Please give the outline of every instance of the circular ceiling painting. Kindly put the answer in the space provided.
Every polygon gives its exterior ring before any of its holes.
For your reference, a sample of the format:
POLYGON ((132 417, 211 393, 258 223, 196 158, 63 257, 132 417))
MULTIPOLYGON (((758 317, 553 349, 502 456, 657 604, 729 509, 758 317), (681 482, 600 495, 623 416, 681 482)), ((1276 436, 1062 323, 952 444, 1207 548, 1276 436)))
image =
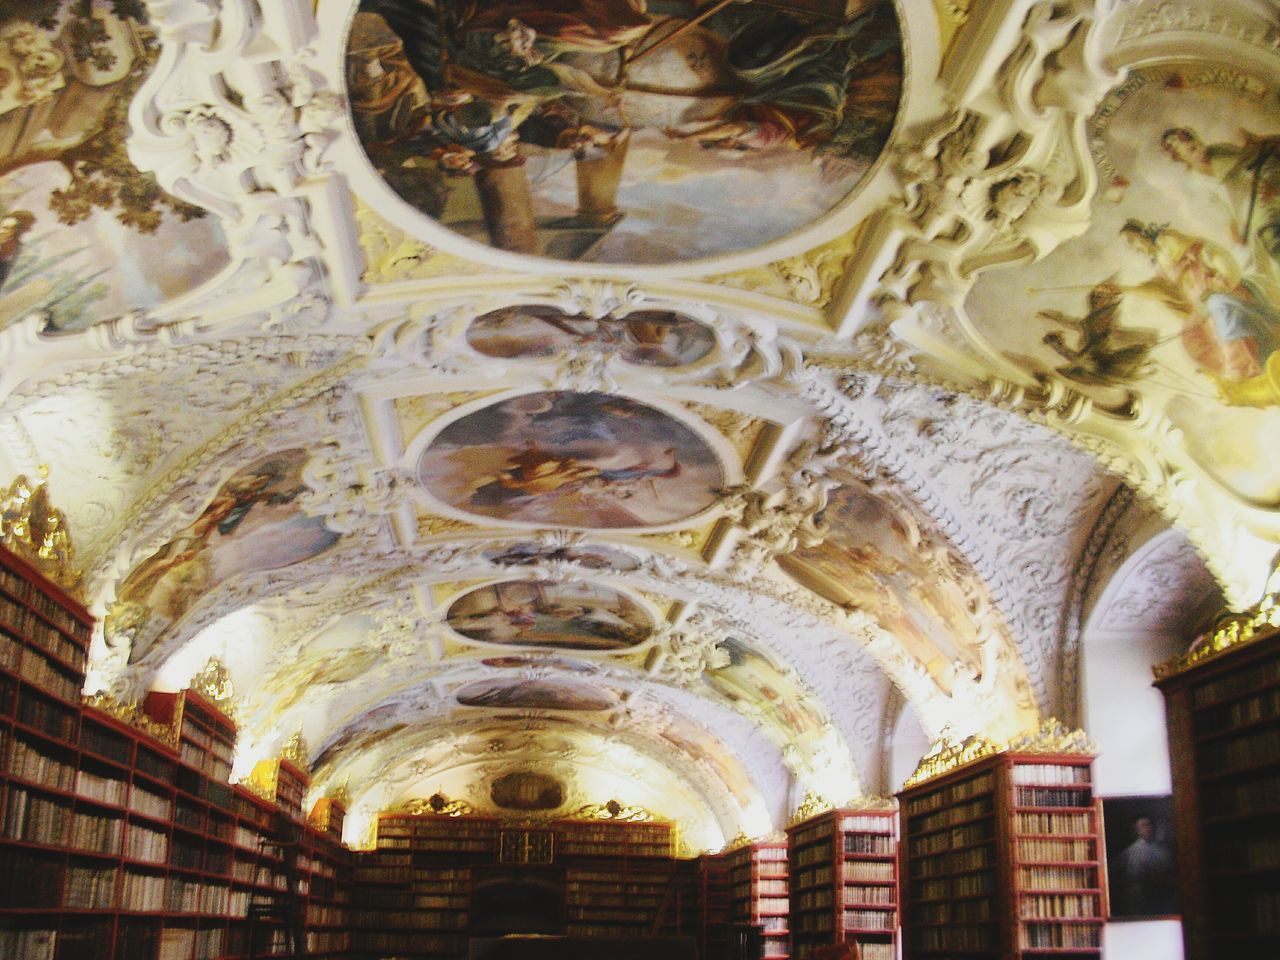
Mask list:
POLYGON ((590 583, 537 580, 500 583, 480 588, 463 595, 451 605, 447 617, 448 625, 468 638, 485 642, 522 646, 550 647, 569 650, 615 650, 636 645, 647 639, 653 628, 651 619, 639 605, 618 591, 590 583))
POLYGON ((614 351, 626 362, 644 366, 677 367, 693 363, 708 355, 715 342, 711 329, 697 322, 670 311, 637 311, 620 318, 611 317, 595 318, 567 313, 554 307, 530 305, 504 308, 479 316, 467 330, 467 341, 477 351, 488 356, 504 358, 535 358, 552 356, 575 346, 614 351))
POLYGON ((503 520, 592 529, 646 528, 684 520, 712 506, 725 482, 721 463, 705 441, 684 424, 651 406, 608 394, 559 391, 528 394, 501 401, 448 424, 428 445, 418 465, 423 486, 444 502, 466 512, 503 520))
POLYGON ((580 683, 537 680, 485 680, 472 683, 459 690, 456 695, 459 703, 465 706, 536 710, 587 711, 600 711, 612 708, 617 703, 613 697, 594 688, 580 683))
POLYGON ((888 141, 902 89, 901 32, 891 0, 815 0, 764 3, 621 0, 360 0, 346 49, 348 97, 356 131, 377 173, 408 203, 457 233, 500 249, 566 260, 645 264, 701 258, 758 247, 802 227, 840 203, 863 180, 888 141))

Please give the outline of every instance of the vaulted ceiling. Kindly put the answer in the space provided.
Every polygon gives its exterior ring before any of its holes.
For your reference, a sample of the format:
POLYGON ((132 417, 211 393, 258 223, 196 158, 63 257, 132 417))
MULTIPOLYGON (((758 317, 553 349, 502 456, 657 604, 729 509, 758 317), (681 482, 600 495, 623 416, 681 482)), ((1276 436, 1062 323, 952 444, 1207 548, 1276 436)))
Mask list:
POLYGON ((89 686, 129 701, 151 687, 180 688, 213 656, 230 670, 241 728, 237 774, 302 732, 320 793, 347 784, 361 822, 395 801, 440 792, 486 810, 539 804, 533 789, 499 790, 509 773, 554 777, 557 809, 614 798, 678 820, 691 850, 776 829, 806 796, 827 804, 894 789, 885 760, 894 734, 1009 737, 1051 715, 1077 719, 1080 626, 1109 575, 1137 545, 1117 532, 1174 528, 1161 542, 1163 599, 1198 605, 1213 584, 1236 606, 1256 598, 1280 532, 1280 357, 1273 352, 1280 323, 1280 31, 1270 2, 771 2, 348 0, 45 0, 0 7, 0 461, 5 476, 41 471, 74 536, 86 597, 100 618, 89 686))

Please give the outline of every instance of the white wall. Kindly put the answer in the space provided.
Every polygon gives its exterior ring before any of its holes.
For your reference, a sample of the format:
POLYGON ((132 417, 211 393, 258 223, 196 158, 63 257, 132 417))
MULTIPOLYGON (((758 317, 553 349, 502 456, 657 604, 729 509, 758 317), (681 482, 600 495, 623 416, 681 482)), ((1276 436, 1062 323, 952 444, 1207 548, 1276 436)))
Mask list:
MULTIPOLYGON (((1163 694, 1152 686, 1152 667, 1186 649, 1205 612, 1221 602, 1197 558, 1189 557, 1180 534, 1167 530, 1138 547, 1108 582, 1086 622, 1081 639, 1081 715, 1083 729, 1099 744, 1099 755, 1094 767, 1096 793, 1100 798, 1171 794, 1170 761, 1163 694)), ((1111 922, 1104 927, 1103 953, 1105 960, 1181 960, 1183 953, 1182 926, 1179 920, 1111 922)))

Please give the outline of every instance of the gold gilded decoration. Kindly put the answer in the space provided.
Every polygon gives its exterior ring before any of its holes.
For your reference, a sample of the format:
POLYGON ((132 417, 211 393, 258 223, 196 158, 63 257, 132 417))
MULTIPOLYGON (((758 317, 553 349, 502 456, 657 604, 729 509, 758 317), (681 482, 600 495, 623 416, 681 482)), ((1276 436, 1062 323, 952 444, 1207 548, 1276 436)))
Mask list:
POLYGON ((803 254, 782 259, 763 266, 711 277, 711 281, 735 288, 763 294, 817 308, 824 308, 831 302, 857 245, 861 228, 850 233, 842 235, 803 254))
POLYGON ((884 811, 897 809, 898 805, 896 798, 867 794, 863 794, 852 799, 842 806, 842 809, 846 809, 862 811, 884 811))
POLYGON ((384 219, 371 208, 357 198, 355 214, 360 246, 365 258, 365 268, 361 279, 368 284, 383 284, 406 280, 494 272, 488 267, 444 252, 409 235, 384 219))
POLYGON ((749 846, 753 843, 752 838, 747 835, 741 831, 731 839, 724 847, 724 851, 730 851, 749 846))
POLYGON ((1044 721, 1038 729, 1016 736, 1009 741, 1005 749, 1012 752, 1031 753, 1095 755, 1098 750, 1097 745, 1081 730, 1070 730, 1055 718, 1050 717, 1044 721))
POLYGON ((449 412, 466 403, 484 396, 489 395, 495 391, 455 391, 446 393, 430 393, 397 398, 392 404, 399 420, 403 437, 407 440, 412 438, 442 415, 449 412))
POLYGON ((654 822, 658 819, 649 811, 643 807, 632 805, 626 805, 612 799, 603 804, 588 804, 579 808, 571 815, 571 819, 600 820, 612 820, 626 822, 654 822))
POLYGON ((957 744, 944 735, 921 760, 917 768, 904 784, 905 789, 942 775, 983 758, 1000 753, 999 745, 979 735, 970 736, 957 744))
POLYGON ((647 535, 645 539, 651 540, 674 546, 682 550, 694 553, 701 553, 711 532, 715 526, 714 522, 703 528, 687 529, 666 532, 657 534, 647 535))
POLYGON ((755 449, 767 424, 765 421, 733 409, 695 402, 687 402, 683 406, 697 416, 725 437, 733 447, 743 464, 747 463, 755 449))
POLYGON ((793 826, 834 808, 830 801, 812 792, 808 792, 791 817, 789 823, 793 826))
POLYGON ((349 782, 349 777, 325 793, 326 798, 332 800, 346 808, 351 806, 352 798, 349 782))
POLYGON ((1226 613, 1218 619, 1213 630, 1196 640, 1187 652, 1154 667, 1153 672, 1157 681, 1172 676, 1218 656, 1234 648, 1272 634, 1280 625, 1280 554, 1277 553, 1261 599, 1247 611, 1240 613, 1226 613))
POLYGON ((257 762, 249 776, 241 780, 240 784, 259 797, 270 802, 274 803, 276 799, 279 774, 279 761, 275 759, 265 759, 257 762))
POLYGON ((281 749, 280 757, 302 770, 309 772, 310 768, 310 761, 309 750, 300 729, 288 739, 281 749))
POLYGON ((123 702, 104 692, 100 692, 83 698, 83 703, 87 706, 97 709, 122 722, 166 744, 176 747, 178 743, 178 724, 169 726, 156 722, 147 715, 136 701, 123 702))
POLYGON ((83 573, 73 568, 74 549, 63 513, 50 505, 45 483, 32 484, 25 475, 18 475, 8 489, 0 492, 0 542, 36 565, 40 570, 65 589, 77 592, 83 573))
POLYGON ((424 815, 456 817, 473 815, 476 811, 467 801, 458 799, 451 800, 438 792, 427 798, 414 798, 403 802, 385 811, 390 812, 407 813, 420 816, 424 815))
POLYGON ((424 514, 419 516, 418 523, 418 534, 423 537, 435 537, 463 531, 475 532, 476 528, 473 524, 457 518, 433 514, 424 514))
POLYGON ((954 40, 959 31, 969 19, 972 0, 934 0, 934 6, 938 16, 940 42, 944 63, 951 50, 954 40))
POLYGON ((192 678, 189 688, 203 698, 220 707, 229 715, 234 695, 234 688, 226 667, 217 657, 211 657, 204 667, 192 678))
POLYGON ((916 770, 904 783, 904 789, 937 777, 989 756, 1007 752, 1042 754, 1068 754, 1092 756, 1097 753, 1097 745, 1081 730, 1070 730, 1054 717, 1043 721, 1039 728, 1016 735, 1001 745, 978 735, 971 736, 957 744, 944 734, 921 760, 916 770))

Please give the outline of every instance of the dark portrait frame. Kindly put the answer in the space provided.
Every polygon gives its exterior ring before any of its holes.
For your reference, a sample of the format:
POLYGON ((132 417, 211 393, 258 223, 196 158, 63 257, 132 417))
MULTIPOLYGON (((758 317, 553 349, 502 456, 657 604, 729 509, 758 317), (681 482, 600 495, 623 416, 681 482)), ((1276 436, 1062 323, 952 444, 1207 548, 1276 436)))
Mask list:
POLYGON ((1112 797, 1102 799, 1108 881, 1108 920, 1120 922, 1178 918, 1180 914, 1177 886, 1177 869, 1172 796, 1164 795, 1112 797), (1141 817, 1147 817, 1152 823, 1152 840, 1164 848, 1172 860, 1167 882, 1153 888, 1145 884, 1136 886, 1126 881, 1126 851, 1136 838, 1136 821, 1141 817))

